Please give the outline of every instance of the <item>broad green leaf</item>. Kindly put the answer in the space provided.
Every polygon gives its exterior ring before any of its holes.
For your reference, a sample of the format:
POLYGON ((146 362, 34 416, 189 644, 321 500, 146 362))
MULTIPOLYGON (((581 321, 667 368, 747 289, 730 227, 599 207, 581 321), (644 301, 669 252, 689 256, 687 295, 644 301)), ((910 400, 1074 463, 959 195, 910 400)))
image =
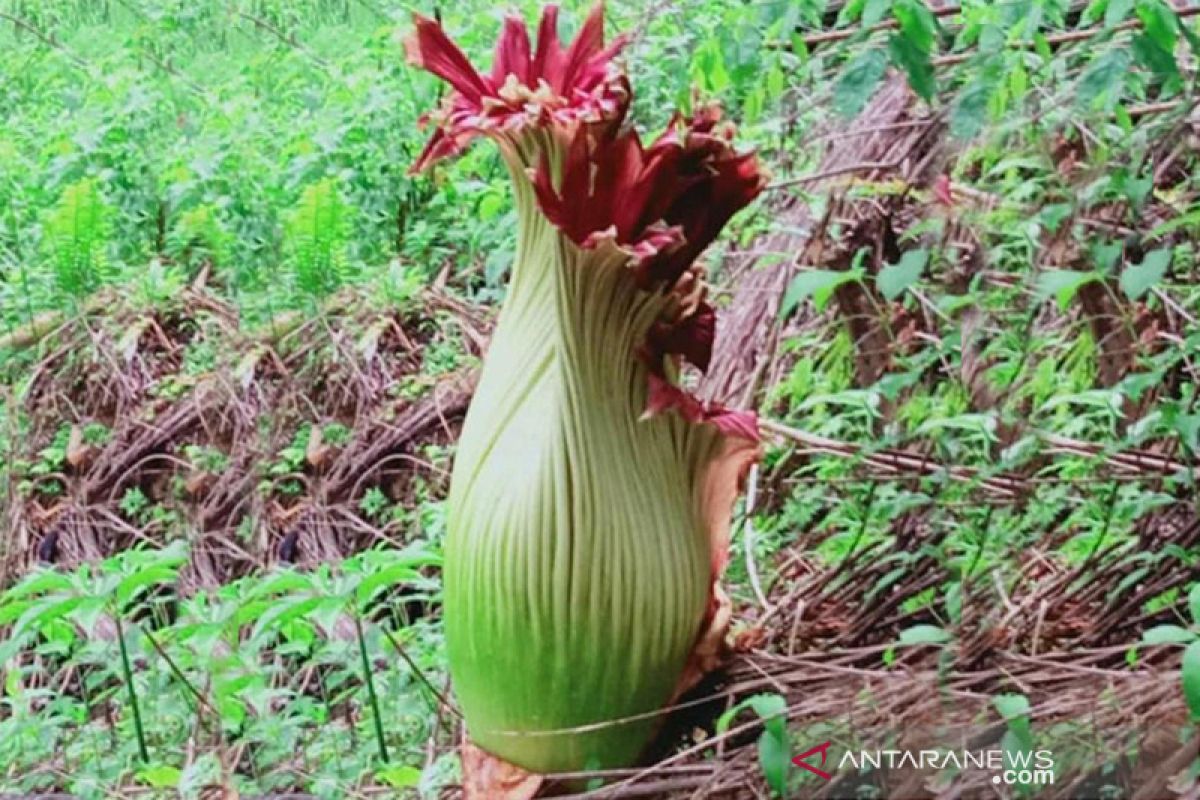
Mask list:
POLYGON ((1088 66, 1080 80, 1077 91, 1077 100, 1080 105, 1091 107, 1099 99, 1115 100, 1129 70, 1130 56, 1125 48, 1114 48, 1105 51, 1088 66))
POLYGON ((1031 708, 1028 699, 1022 694, 1011 693, 998 695, 993 698, 993 704, 1000 715, 1008 721, 1027 716, 1031 708))
POLYGON ((1137 15, 1141 21, 1144 34, 1151 43, 1160 51, 1167 54, 1173 54, 1177 39, 1177 13, 1161 0, 1138 0, 1137 5, 1137 15))
POLYGON ((360 582, 356 591, 357 599, 360 606, 368 602, 371 598, 380 588, 404 581, 408 581, 421 578, 421 574, 407 564, 402 563, 393 565, 369 575, 360 582))
POLYGON ((18 618, 37 601, 33 600, 18 600, 16 601, 8 602, 0 607, 0 626, 8 625, 14 620, 18 618))
POLYGON ((286 602, 278 602, 262 615, 252 630, 251 639, 256 639, 265 631, 278 628, 293 620, 303 617, 317 608, 324 602, 325 598, 321 597, 308 597, 286 602))
POLYGON ((871 27, 880 22, 891 4, 891 0, 866 0, 862 10, 861 23, 862 27, 871 27))
POLYGON ((733 720, 738 714, 747 709, 753 710, 760 719, 764 720, 764 729, 781 735, 786 733, 785 722, 781 716, 786 710, 786 700, 778 694, 759 694, 744 699, 723 713, 718 719, 715 726, 717 733, 724 733, 728 731, 733 720))
POLYGON ((145 767, 137 772, 137 780, 154 788, 173 788, 177 786, 182 772, 176 767, 165 765, 154 765, 145 767))
POLYGON ((794 277, 785 294, 780 309, 780 319, 786 319, 804 299, 811 297, 817 310, 822 311, 837 288, 843 284, 861 279, 864 273, 860 268, 850 270, 804 270, 794 277))
POLYGON ((177 576, 177 568, 165 566, 151 566, 134 573, 123 579, 118 585, 115 592, 116 599, 119 605, 123 605, 130 600, 138 589, 152 584, 167 583, 174 581, 177 576))
POLYGON ((275 594, 286 594, 302 590, 312 590, 312 580, 310 576, 291 569, 287 569, 267 578, 260 583, 254 584, 246 595, 247 599, 257 598, 275 594))
POLYGON ((1065 311, 1072 301, 1080 288, 1084 285, 1099 278, 1098 273, 1070 270, 1048 270, 1039 274, 1036 285, 1035 293, 1039 302, 1049 298, 1054 297, 1060 309, 1065 311))
POLYGON ((1195 641, 1188 645, 1184 652, 1182 662, 1181 677, 1185 698, 1193 720, 1200 720, 1200 641, 1195 641))
POLYGON ((839 12, 836 23, 839 27, 860 19, 864 12, 866 0, 848 0, 839 12))
POLYGON ((1189 611, 1194 625, 1200 625, 1200 583, 1199 583, 1191 589, 1188 596, 1189 611))
POLYGON ((16 638, 28 632, 35 632, 53 621, 61 619, 71 613, 84 599, 79 596, 69 596, 65 597, 58 595, 39 601, 28 607, 14 625, 12 631, 12 636, 16 638))
POLYGON ((787 795, 787 779, 791 764, 790 744, 786 734, 781 737, 765 731, 758 739, 758 751, 760 768, 768 785, 776 795, 782 797, 787 795))
POLYGON ((1146 253, 1140 264, 1128 266, 1120 275, 1120 286, 1125 295, 1132 300, 1137 300, 1160 282, 1166 274, 1171 262, 1172 252, 1170 248, 1160 248, 1146 253))
POLYGON ((892 62, 906 74, 910 86, 917 95, 927 102, 932 99, 936 91, 936 80, 928 52, 920 49, 906 36, 898 34, 890 37, 888 44, 892 62))
POLYGON ((1134 3, 1130 0, 1109 0, 1105 9, 1104 18, 1104 27, 1110 28, 1124 21, 1128 16, 1133 7, 1134 3))
POLYGON ((51 569, 40 569, 29 575, 23 580, 4 593, 0 601, 0 608, 10 601, 33 594, 54 591, 62 592, 71 590, 73 585, 69 578, 61 573, 51 569))
POLYGON ((925 624, 910 627, 900 633, 898 644, 905 646, 910 646, 930 644, 942 644, 950 641, 952 637, 948 631, 938 626, 925 624))
MULTIPOLYGON (((1175 419, 1172 426, 1184 444, 1194 453, 1200 449, 1200 414, 1180 414, 1175 419)), ((1200 623, 1200 617, 1194 617, 1193 622, 1200 623)))
POLYGON ((935 17, 922 0, 900 0, 893 5, 893 13, 898 23, 903 36, 917 51, 927 55, 931 52, 937 35, 938 25, 935 17))
POLYGON ((379 770, 375 773, 377 779, 394 789, 412 788, 419 785, 422 775, 422 771, 414 766, 400 765, 379 770))
POLYGON ((881 269, 876 279, 876 284, 880 292, 886 299, 893 300, 918 281, 922 274, 928 261, 928 250, 921 248, 903 253, 898 263, 886 266, 881 269))
POLYGON ((882 49, 874 48, 860 53, 848 62, 835 83, 833 90, 833 104, 835 112, 845 118, 853 117, 859 113, 871 98, 887 67, 887 55, 882 49))
POLYGON ((986 121, 988 105, 995 86, 994 82, 980 77, 967 84, 955 99, 950 114, 950 132, 956 138, 969 139, 978 134, 986 121))
POLYGON ((1161 80, 1177 79, 1179 74, 1173 51, 1164 49, 1147 33, 1142 33, 1135 36, 1131 42, 1131 50, 1139 63, 1161 80))
POLYGON ((1177 625, 1166 624, 1151 628, 1143 632, 1142 641, 1146 644, 1185 644, 1197 640, 1197 635, 1192 631, 1177 625))

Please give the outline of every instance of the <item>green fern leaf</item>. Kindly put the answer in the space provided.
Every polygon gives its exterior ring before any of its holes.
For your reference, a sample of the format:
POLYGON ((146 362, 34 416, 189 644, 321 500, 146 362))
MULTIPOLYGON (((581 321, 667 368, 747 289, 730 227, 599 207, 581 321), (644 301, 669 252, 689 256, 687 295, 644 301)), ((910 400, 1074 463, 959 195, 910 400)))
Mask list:
POLYGON ((111 210, 104 201, 93 179, 84 179, 65 188, 57 205, 48 215, 44 224, 44 244, 50 257, 55 287, 60 291, 75 297, 81 297, 95 290, 108 276, 109 266, 105 253, 107 245, 108 226, 111 210))
POLYGON ((287 225, 287 237, 294 282, 301 291, 319 297, 328 296, 348 279, 348 264, 346 253, 349 208, 342 198, 335 178, 326 178, 305 188, 299 203, 293 211, 287 225))

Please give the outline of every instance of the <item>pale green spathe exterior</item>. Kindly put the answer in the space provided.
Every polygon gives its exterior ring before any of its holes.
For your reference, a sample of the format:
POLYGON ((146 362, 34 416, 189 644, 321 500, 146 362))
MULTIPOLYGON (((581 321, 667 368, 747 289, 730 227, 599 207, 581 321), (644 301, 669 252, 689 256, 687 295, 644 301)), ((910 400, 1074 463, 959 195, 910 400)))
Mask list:
POLYGON ((671 413, 643 421, 648 379, 637 353, 665 301, 662 294, 640 291, 616 249, 584 251, 565 238, 541 215, 523 172, 513 169, 521 228, 513 277, 460 440, 452 481, 445 573, 445 617, 451 673, 472 740, 483 749, 531 771, 543 773, 625 765, 635 760, 662 720, 655 713, 671 699, 702 622, 711 586, 710 547, 697 496, 701 472, 717 442, 710 427, 690 425, 671 413), (641 714, 634 722, 605 724, 641 714))

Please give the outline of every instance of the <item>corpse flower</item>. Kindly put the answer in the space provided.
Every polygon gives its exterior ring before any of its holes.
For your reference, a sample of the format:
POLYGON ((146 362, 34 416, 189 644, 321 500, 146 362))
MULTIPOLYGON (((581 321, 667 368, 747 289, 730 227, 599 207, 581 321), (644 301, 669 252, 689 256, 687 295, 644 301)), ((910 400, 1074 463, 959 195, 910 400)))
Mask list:
POLYGON ((559 43, 556 8, 546 7, 533 45, 521 19, 506 19, 490 73, 479 73, 432 19, 419 16, 405 47, 411 62, 442 78, 454 90, 423 121, 434 129, 414 171, 458 153, 479 135, 496 141, 511 174, 519 217, 518 244, 511 282, 460 439, 451 483, 445 565, 445 617, 449 665, 473 746, 533 774, 612 767, 635 761, 661 722, 661 710, 707 667, 721 643, 727 611, 718 582, 724 567, 730 517, 742 474, 759 449, 754 415, 703 404, 682 386, 685 361, 704 371, 712 355, 715 317, 697 259, 732 215, 756 197, 766 181, 754 156, 732 148, 733 130, 715 105, 698 105, 688 117, 677 115, 648 146, 626 122, 632 89, 613 61, 626 40, 603 44, 603 7, 596 6, 569 47, 559 43))

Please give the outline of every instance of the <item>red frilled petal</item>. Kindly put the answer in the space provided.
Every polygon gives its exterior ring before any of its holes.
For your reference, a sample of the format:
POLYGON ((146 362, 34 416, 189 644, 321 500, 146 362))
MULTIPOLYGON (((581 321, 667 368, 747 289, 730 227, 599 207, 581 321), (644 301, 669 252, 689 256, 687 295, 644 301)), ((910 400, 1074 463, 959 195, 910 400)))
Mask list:
POLYGON ((509 15, 505 19, 501 36, 497 43, 491 75, 492 83, 497 86, 503 85, 508 75, 515 75, 520 82, 528 85, 534 80, 531 70, 532 64, 528 31, 524 22, 520 17, 509 15))
POLYGON ((451 41, 437 21, 419 14, 414 14, 415 30, 405 41, 405 49, 409 62, 430 72, 446 81, 461 95, 473 104, 480 104, 482 97, 494 94, 494 87, 486 83, 459 48, 451 41))
POLYGON ((558 125, 569 131, 579 123, 623 120, 630 99, 627 81, 612 68, 612 61, 627 41, 621 36, 605 47, 603 40, 603 5, 598 3, 565 53, 557 35, 558 8, 546 6, 538 30, 536 47, 531 53, 529 33, 521 18, 507 17, 497 44, 491 72, 485 76, 477 72, 436 21, 415 14, 415 31, 404 43, 410 61, 448 82, 455 90, 435 116, 438 123, 437 143, 431 143, 412 171, 416 171, 443 157, 459 152, 470 140, 481 134, 500 136, 532 126, 558 125))
POLYGON ((418 158, 409 169, 409 173, 414 175, 421 172, 431 164, 443 158, 450 157, 458 154, 463 149, 463 145, 440 129, 437 129, 426 144, 418 158))
POLYGON ((562 54, 557 32, 558 16, 558 7, 554 5, 546 5, 538 27, 537 48, 533 63, 533 80, 543 76, 560 74, 562 70, 562 54))
POLYGON ((696 424, 711 424, 724 435, 756 442, 760 440, 757 417, 753 412, 733 410, 717 405, 705 405, 681 388, 652 372, 649 376, 649 396, 644 414, 647 418, 671 411, 679 414, 687 421, 696 424))

